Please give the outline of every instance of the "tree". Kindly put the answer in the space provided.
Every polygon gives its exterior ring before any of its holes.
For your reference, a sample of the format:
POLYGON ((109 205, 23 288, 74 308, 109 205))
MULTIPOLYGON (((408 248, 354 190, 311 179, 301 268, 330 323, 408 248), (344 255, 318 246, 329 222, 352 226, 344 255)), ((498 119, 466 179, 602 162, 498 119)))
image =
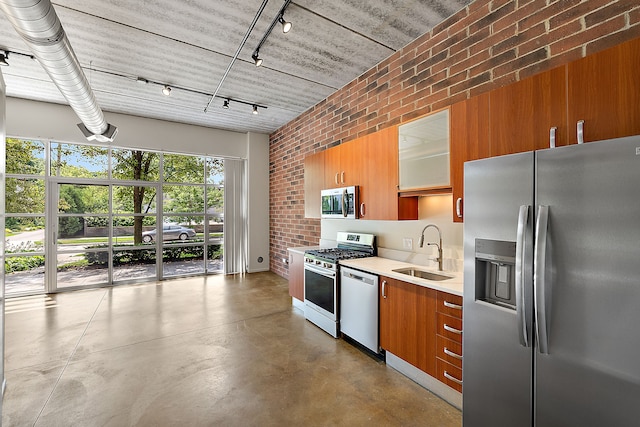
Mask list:
MULTIPOLYGON (((112 150, 112 158, 114 161, 112 173, 114 177, 144 181, 157 180, 158 174, 158 154, 153 152, 138 150, 112 150)), ((134 216, 134 245, 142 244, 143 217, 134 214, 148 213, 151 205, 151 200, 146 203, 146 212, 143 212, 143 207, 145 200, 145 194, 148 187, 144 186, 131 186, 132 205, 134 216)), ((155 191, 152 197, 155 198, 155 191)), ((128 192, 123 189, 123 193, 128 192)))

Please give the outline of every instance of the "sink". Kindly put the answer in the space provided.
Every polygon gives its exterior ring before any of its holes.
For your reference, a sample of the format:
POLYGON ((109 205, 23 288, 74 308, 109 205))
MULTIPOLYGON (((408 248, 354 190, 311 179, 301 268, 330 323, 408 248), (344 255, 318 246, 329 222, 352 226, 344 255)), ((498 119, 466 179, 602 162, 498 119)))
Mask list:
POLYGON ((436 273, 426 271, 414 268, 403 268, 401 269, 396 269, 391 271, 399 273, 424 279, 428 280, 437 281, 441 281, 451 279, 452 277, 436 273))

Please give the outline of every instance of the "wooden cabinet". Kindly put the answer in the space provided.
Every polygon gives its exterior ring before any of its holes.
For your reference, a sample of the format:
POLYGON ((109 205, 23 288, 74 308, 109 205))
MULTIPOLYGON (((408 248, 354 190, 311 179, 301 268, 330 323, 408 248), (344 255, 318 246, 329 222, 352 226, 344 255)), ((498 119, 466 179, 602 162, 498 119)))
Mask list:
POLYGON ((550 148, 550 129, 556 127, 556 146, 567 145, 566 132, 566 113, 567 109, 566 88, 566 68, 562 66, 490 92, 490 156, 497 156, 546 148, 550 148))
POLYGON ((321 190, 325 188, 325 151, 318 153, 306 156, 304 162, 304 192, 305 214, 306 218, 321 218, 321 190))
POLYGON ((356 185, 360 184, 361 171, 362 165, 360 144, 362 139, 356 139, 326 150, 325 149, 324 180, 324 188, 335 188, 356 185))
POLYGON ((359 144, 358 150, 361 161, 360 199, 362 219, 379 220, 418 220, 418 197, 398 197, 398 167, 397 126, 393 126, 362 138, 359 144))
POLYGON ((568 139, 570 143, 577 143, 577 121, 584 120, 584 141, 588 142, 640 134, 640 38, 638 38, 601 52, 586 57, 568 64, 567 78, 568 84, 568 139))
POLYGON ((386 277, 380 276, 380 346, 395 355, 430 375, 435 377, 437 372, 436 361, 436 302, 437 294, 435 290, 386 277))
POLYGON ((437 346, 436 355, 437 379, 448 385, 458 391, 462 393, 462 336, 463 332, 462 325, 462 297, 438 291, 437 296, 436 315, 437 321, 436 338, 437 346))
POLYGON ((489 92, 475 97, 458 103, 451 106, 450 111, 451 128, 450 143, 450 159, 451 181, 453 197, 453 222, 463 222, 464 170, 464 162, 490 157, 489 124, 489 92))
POLYGON ((320 193, 322 189, 356 185, 360 187, 360 205, 358 209, 362 219, 379 220, 418 220, 418 196, 398 197, 398 165, 397 126, 394 126, 306 157, 304 174, 305 204, 305 218, 321 218, 320 193))
POLYGON ((300 301, 304 301, 304 254, 290 250, 289 253, 289 295, 294 298, 300 301))

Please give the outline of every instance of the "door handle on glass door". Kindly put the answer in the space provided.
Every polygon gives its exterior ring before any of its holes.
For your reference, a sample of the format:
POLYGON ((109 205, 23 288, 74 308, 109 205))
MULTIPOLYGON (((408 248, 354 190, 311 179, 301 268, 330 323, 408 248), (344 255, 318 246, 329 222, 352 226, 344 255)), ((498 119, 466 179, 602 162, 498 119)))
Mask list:
POLYGON ((538 209, 538 214, 536 228, 536 238, 534 264, 534 285, 535 315, 536 329, 538 341, 538 349, 541 354, 548 354, 548 340, 549 330, 548 315, 551 303, 550 299, 551 291, 547 289, 546 264, 546 256, 548 232, 549 207, 540 205, 538 209))

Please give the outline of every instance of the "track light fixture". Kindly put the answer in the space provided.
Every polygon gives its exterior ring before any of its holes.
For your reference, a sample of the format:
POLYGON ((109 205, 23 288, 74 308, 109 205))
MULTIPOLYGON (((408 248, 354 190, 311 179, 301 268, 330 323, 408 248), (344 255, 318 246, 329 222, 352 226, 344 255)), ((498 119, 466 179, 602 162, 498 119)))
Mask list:
POLYGON ((277 23, 282 24, 283 33, 287 33, 291 30, 292 26, 291 22, 285 21, 283 16, 286 9, 291 2, 291 0, 286 0, 276 16, 270 25, 255 49, 252 54, 252 58, 256 66, 261 66, 263 61, 259 56, 259 50, 263 45, 277 23))
POLYGON ((252 58, 256 67, 260 67, 262 65, 263 61, 260 57, 259 59, 259 49, 256 49, 252 55, 252 58))
POLYGON ((165 85, 162 90, 163 95, 168 96, 170 96, 172 90, 170 86, 166 85, 165 85))
POLYGON ((281 25, 282 23, 282 29, 283 33, 287 33, 291 30, 292 26, 292 23, 284 20, 282 13, 278 19, 278 21, 281 25))
POLYGON ((227 109, 229 109, 229 99, 225 99, 223 102, 223 104, 222 108, 227 109))
POLYGON ((9 64, 7 61, 9 55, 9 51, 2 51, 4 52, 0 53, 0 66, 9 66, 9 64))
POLYGON ((253 111, 251 112, 255 115, 259 114, 258 113, 258 106, 254 104, 253 107, 253 111))

